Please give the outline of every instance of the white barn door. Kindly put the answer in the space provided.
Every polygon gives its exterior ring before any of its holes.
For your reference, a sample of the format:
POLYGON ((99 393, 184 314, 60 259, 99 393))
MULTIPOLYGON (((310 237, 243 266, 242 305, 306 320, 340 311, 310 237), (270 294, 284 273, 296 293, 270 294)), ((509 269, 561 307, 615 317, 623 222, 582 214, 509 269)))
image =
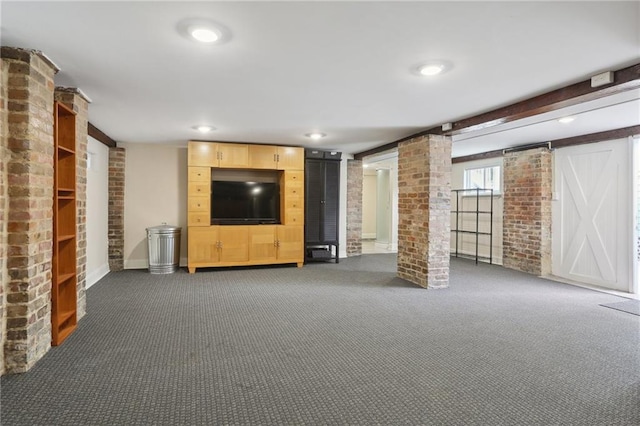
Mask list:
POLYGON ((552 272, 555 276, 624 292, 632 291, 632 267, 631 238, 633 231, 631 224, 631 146, 627 139, 557 149, 555 153, 554 196, 552 211, 552 272))

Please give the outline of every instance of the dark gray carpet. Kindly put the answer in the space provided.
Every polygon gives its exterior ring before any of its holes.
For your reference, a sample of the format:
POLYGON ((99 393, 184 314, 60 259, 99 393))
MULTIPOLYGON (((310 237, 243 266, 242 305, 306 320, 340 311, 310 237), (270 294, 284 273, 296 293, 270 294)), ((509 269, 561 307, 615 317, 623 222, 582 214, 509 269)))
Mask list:
POLYGON ((600 305, 602 306, 613 309, 639 316, 640 316, 640 300, 626 300, 626 301, 604 304, 600 305))
POLYGON ((2 425, 397 425, 640 425, 640 318, 598 305, 624 300, 617 297, 546 280, 492 266, 453 258, 450 289, 426 291, 396 278, 394 255, 365 255, 336 263, 312 264, 300 269, 294 267, 206 270, 194 274, 151 275, 142 270, 111 273, 88 291, 88 313, 77 330, 62 346, 52 349, 29 373, 2 377, 1 419, 2 425))

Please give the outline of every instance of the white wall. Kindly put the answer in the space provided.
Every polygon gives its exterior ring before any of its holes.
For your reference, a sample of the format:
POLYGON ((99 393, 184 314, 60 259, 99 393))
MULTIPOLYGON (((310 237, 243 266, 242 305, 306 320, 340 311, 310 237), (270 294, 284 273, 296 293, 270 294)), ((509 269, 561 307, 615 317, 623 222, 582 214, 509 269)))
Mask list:
POLYGON ((362 219, 362 239, 375 239, 376 235, 377 189, 377 178, 375 170, 364 169, 363 184, 362 219))
POLYGON ((87 288, 94 284, 109 272, 108 255, 108 200, 109 148, 93 138, 88 137, 88 149, 87 190, 86 211, 86 253, 87 257, 86 272, 86 284, 87 288))
POLYGON ((146 228, 163 224, 173 225, 182 227, 181 242, 181 265, 186 265, 187 245, 187 147, 183 147, 151 144, 129 144, 123 143, 118 145, 126 149, 125 171, 124 248, 124 269, 148 268, 148 250, 146 234, 146 228))
MULTIPOLYGON (((494 196, 493 210, 492 251, 493 263, 502 264, 503 244, 503 200, 502 195, 494 196)), ((503 157, 452 164, 452 189, 464 189, 464 169, 484 167, 499 165, 501 168, 503 165, 503 157)), ((458 241, 458 252, 471 255, 475 253, 475 235, 460 235, 458 241)), ((488 237, 480 237, 479 242, 479 255, 485 256, 489 254, 488 237)), ((465 210, 475 210, 475 196, 473 197, 461 197, 461 208, 463 205, 465 210)), ((475 215, 464 214, 464 229, 475 229, 475 215)), ((489 215, 481 215, 480 220, 480 231, 488 231, 489 215)), ((489 209, 489 197, 480 196, 480 209, 485 211, 489 209)), ((451 251, 454 252, 455 242, 455 234, 452 232, 451 245, 451 251)), ((455 209, 455 193, 452 191, 452 209, 455 209)), ((452 213, 451 224, 453 230, 455 223, 455 217, 452 213)))

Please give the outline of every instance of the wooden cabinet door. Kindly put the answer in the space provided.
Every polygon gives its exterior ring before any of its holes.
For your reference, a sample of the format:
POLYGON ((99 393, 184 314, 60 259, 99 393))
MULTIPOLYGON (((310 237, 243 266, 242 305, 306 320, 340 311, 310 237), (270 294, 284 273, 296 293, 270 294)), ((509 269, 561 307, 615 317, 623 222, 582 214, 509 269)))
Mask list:
POLYGON ((277 226, 278 254, 278 260, 289 260, 298 263, 303 262, 304 238, 303 226, 294 225, 290 226, 285 225, 277 226))
POLYGON ((251 262, 267 263, 276 260, 277 251, 276 248, 276 225, 258 225, 256 226, 251 226, 249 234, 249 258, 251 262))
POLYGON ((188 166, 193 166, 216 167, 218 166, 217 144, 209 142, 204 142, 190 141, 188 144, 188 166))
POLYGON ((277 168, 277 147, 268 145, 250 145, 249 152, 250 154, 249 167, 253 169, 269 169, 273 170, 277 168))
POLYGON ((220 262, 224 263, 241 262, 247 262, 249 259, 249 226, 219 226, 219 232, 218 237, 220 244, 220 262))
POLYGON ((304 170, 304 148, 290 147, 277 147, 277 169, 282 170, 304 170))
POLYGON ((190 267, 205 264, 217 263, 220 262, 218 244, 218 227, 214 226, 208 227, 189 227, 188 232, 188 263, 190 267))
POLYGON ((249 167, 249 145, 243 144, 234 144, 216 143, 217 147, 219 159, 219 167, 224 168, 245 168, 249 167))

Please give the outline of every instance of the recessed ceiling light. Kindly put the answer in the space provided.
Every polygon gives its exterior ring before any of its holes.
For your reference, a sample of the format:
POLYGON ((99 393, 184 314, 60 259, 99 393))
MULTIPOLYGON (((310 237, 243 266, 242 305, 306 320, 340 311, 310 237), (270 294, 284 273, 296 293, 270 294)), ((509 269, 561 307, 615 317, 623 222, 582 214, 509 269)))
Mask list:
POLYGON ((192 127, 196 130, 202 133, 207 133, 211 131, 215 130, 215 127, 208 125, 199 125, 192 127))
POLYGON ((575 117, 569 116, 558 119, 558 122, 565 124, 573 122, 575 119, 575 117))
POLYGON ((196 40, 203 43, 213 43, 219 40, 220 36, 220 33, 212 28, 202 27, 194 27, 189 30, 190 35, 196 40))
POLYGON ((326 135, 325 133, 315 132, 311 133, 309 133, 305 134, 305 136, 311 139, 316 141, 321 139, 325 137, 326 135))
POLYGON ((192 42, 195 41, 207 45, 219 45, 228 42, 231 38, 231 34, 228 28, 220 23, 207 19, 193 18, 181 20, 176 27, 180 35, 192 42))
POLYGON ((419 68, 419 73, 424 76, 434 76, 439 74, 443 72, 444 68, 444 66, 440 64, 430 64, 428 65, 424 65, 419 68))
POLYGON ((367 168, 370 166, 367 164, 363 164, 363 168, 367 168))

